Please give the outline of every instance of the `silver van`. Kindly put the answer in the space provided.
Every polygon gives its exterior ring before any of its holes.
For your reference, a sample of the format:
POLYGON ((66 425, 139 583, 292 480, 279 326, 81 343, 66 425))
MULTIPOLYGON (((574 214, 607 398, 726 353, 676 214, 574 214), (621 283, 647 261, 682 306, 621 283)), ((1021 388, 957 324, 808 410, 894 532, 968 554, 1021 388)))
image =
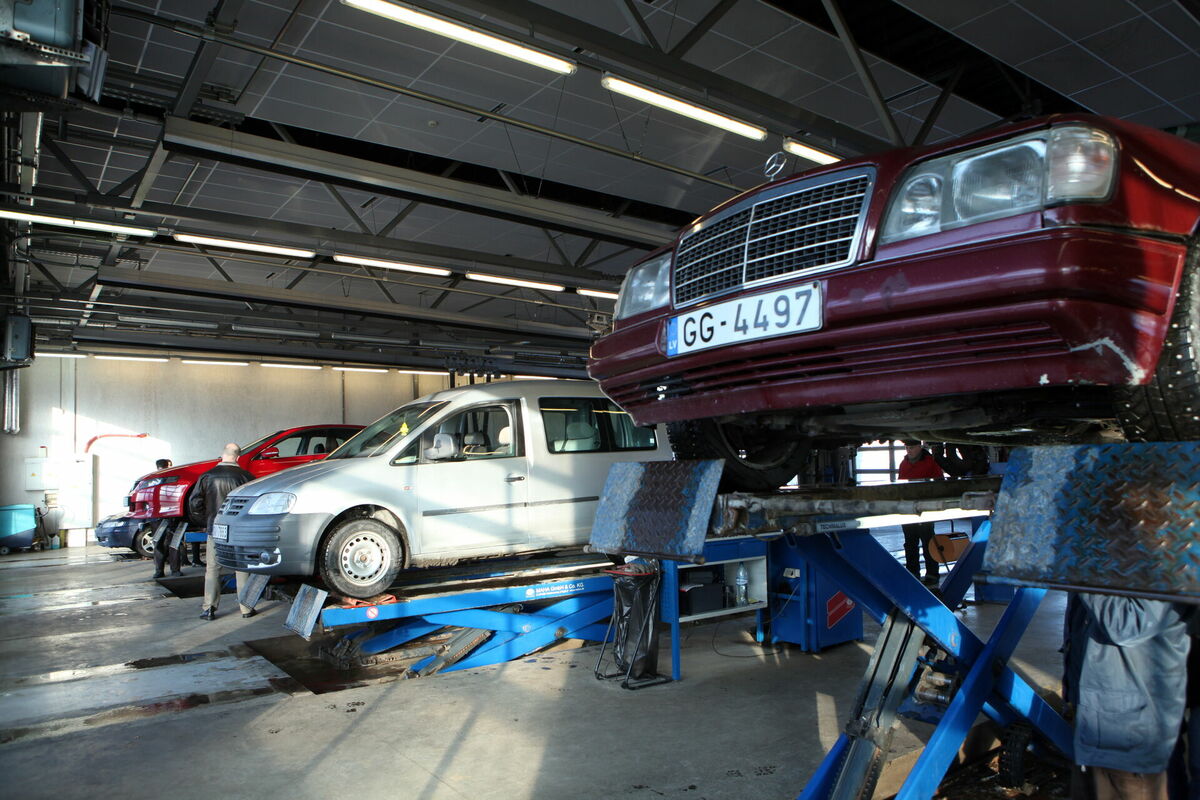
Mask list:
POLYGON ((456 561, 581 546, 588 540, 597 503, 612 463, 672 459, 665 431, 635 426, 630 417, 607 399, 594 382, 534 380, 473 385, 442 391, 412 401, 366 427, 322 461, 295 468, 239 486, 227 498, 214 522, 213 536, 218 562, 226 568, 273 575, 318 576, 335 592, 364 599, 386 590, 403 567, 451 564, 456 561))

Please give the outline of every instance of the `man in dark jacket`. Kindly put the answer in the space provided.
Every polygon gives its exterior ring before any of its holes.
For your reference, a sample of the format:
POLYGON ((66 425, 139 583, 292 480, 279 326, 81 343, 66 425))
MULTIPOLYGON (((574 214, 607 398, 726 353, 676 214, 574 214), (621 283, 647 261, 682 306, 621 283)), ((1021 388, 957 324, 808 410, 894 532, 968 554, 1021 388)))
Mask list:
MULTIPOLYGON (((203 524, 207 533, 206 565, 202 619, 214 620, 220 596, 220 567, 216 558, 213 533, 213 522, 220 507, 229 493, 235 488, 253 479, 253 475, 236 464, 241 451, 237 444, 230 443, 225 446, 219 463, 198 479, 188 498, 188 513, 194 525, 203 524)), ((244 618, 252 617, 255 612, 253 608, 242 606, 241 611, 244 618)), ((245 573, 237 572, 238 582, 245 580, 245 573)))
POLYGON ((1081 593, 1072 596, 1068 604, 1065 693, 1075 712, 1074 746, 1076 763, 1085 769, 1076 775, 1071 797, 1078 800, 1167 800, 1166 767, 1179 735, 1184 710, 1186 665, 1190 641, 1189 630, 1193 609, 1184 605, 1130 597, 1081 593))

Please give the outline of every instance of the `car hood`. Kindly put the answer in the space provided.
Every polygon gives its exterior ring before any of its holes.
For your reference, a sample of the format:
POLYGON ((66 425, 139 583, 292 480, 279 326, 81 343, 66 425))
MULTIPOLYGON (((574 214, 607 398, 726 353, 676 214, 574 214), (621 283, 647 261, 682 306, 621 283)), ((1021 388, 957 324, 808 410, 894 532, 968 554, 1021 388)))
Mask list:
POLYGON ((220 459, 213 459, 176 466, 163 470, 157 471, 144 475, 138 479, 137 483, 157 478, 170 478, 168 477, 195 479, 218 463, 220 459))
POLYGON ((287 491, 295 491, 301 484, 327 474, 349 468, 365 459, 334 459, 320 461, 290 468, 277 473, 260 478, 236 488, 229 494, 240 496, 259 496, 270 492, 287 491))

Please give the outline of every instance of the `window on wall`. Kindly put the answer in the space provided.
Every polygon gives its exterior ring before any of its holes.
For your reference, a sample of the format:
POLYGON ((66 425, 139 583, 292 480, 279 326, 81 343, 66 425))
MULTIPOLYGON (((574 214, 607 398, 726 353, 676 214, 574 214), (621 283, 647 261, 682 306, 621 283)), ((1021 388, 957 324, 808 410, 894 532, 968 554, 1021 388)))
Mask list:
POLYGON ((547 446, 551 453, 580 452, 613 452, 657 449, 654 427, 636 427, 628 415, 606 398, 580 398, 550 397, 540 398, 539 405, 547 440, 547 446))

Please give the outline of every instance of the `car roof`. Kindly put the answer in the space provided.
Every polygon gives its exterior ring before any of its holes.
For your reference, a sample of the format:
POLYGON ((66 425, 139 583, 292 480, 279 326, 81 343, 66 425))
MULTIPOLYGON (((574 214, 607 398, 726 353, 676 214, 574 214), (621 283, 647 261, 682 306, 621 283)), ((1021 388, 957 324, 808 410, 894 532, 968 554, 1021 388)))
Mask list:
POLYGON ((591 397, 604 397, 596 381, 562 379, 560 380, 530 380, 508 381, 462 386, 436 392, 419 398, 415 402, 447 401, 456 403, 506 399, 534 399, 540 397, 568 396, 591 397))

